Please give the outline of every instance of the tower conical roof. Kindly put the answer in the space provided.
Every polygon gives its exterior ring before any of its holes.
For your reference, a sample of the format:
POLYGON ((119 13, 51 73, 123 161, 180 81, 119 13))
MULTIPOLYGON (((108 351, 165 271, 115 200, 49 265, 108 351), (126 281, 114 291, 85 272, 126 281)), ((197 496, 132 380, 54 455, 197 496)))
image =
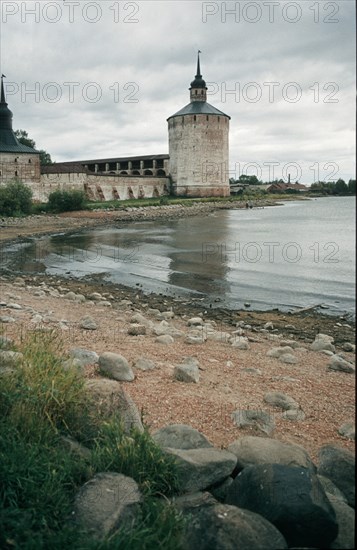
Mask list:
POLYGON ((5 78, 5 75, 1 75, 0 109, 0 152, 19 153, 38 154, 38 151, 22 144, 18 141, 13 131, 12 126, 13 113, 11 111, 8 107, 5 96, 4 85, 3 79, 5 78))

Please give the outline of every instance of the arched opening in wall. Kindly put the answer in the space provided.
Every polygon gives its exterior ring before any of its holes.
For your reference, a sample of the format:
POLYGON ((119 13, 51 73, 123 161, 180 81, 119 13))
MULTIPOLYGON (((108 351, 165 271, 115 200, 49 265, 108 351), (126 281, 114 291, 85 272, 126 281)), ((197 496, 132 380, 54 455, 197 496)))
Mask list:
POLYGON ((18 171, 15 171, 15 177, 19 176, 18 175, 18 171))
POLYGON ((141 199, 145 198, 145 192, 142 186, 140 186, 139 189, 138 198, 141 199))
POLYGON ((30 163, 31 165, 32 162, 30 158, 28 161, 28 163, 30 163))
POLYGON ((122 171, 121 170, 120 175, 128 175, 127 171, 122 171))
POLYGON ((14 162, 17 163, 18 162, 18 158, 15 158, 14 162))
POLYGON ((153 193, 153 197, 159 197, 160 195, 160 194, 156 186, 154 186, 153 193))
POLYGON ((157 170, 157 175, 160 176, 166 176, 166 174, 165 170, 161 169, 157 170))
POLYGON ((132 175, 140 175, 140 171, 136 170, 133 170, 132 173, 132 175))
POLYGON ((135 196, 131 187, 129 185, 128 190, 128 194, 130 199, 135 199, 135 196))
POLYGON ((144 175, 147 176, 152 176, 153 174, 154 173, 150 170, 144 170, 144 175))
POLYGON ((109 172, 109 175, 115 175, 117 174, 113 171, 109 172))

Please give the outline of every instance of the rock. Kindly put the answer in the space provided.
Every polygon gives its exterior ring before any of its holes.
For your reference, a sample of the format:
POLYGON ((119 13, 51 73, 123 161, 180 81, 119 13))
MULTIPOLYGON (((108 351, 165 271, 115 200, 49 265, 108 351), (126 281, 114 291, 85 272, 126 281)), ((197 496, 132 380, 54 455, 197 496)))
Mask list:
POLYGON ((76 300, 76 295, 73 291, 69 291, 64 297, 64 298, 74 301, 76 300))
POLYGON ((278 550, 287 548, 286 542, 280 532, 273 525, 258 514, 232 506, 218 503, 191 511, 191 516, 183 534, 182 547, 186 550, 235 550, 239 549, 250 550, 278 550))
POLYGON ((158 319, 162 319, 166 320, 174 318, 174 312, 172 311, 163 311, 165 312, 160 312, 160 313, 157 317, 158 319))
POLYGON ((95 330, 97 329, 97 325, 95 321, 92 317, 88 316, 84 316, 80 321, 80 327, 86 330, 95 330))
POLYGON ((90 460, 92 454, 90 450, 86 447, 82 445, 77 441, 73 438, 68 436, 60 436, 60 440, 62 445, 68 452, 76 455, 81 458, 85 460, 90 460))
POLYGON ((13 340, 10 338, 6 336, 0 335, 0 349, 5 350, 9 349, 13 344, 13 340))
POLYGON ((145 335, 146 333, 146 326, 144 325, 137 324, 133 324, 129 326, 128 331, 127 331, 129 335, 137 336, 138 335, 145 335))
POLYGON ((342 349, 346 352, 350 352, 355 353, 355 345, 349 342, 345 342, 342 346, 342 349))
POLYGON ((301 347, 301 344, 298 342, 294 340, 288 339, 283 339, 281 340, 280 341, 280 346, 282 347, 286 347, 286 346, 290 347, 294 349, 301 347))
POLYGON ((249 410, 240 409, 232 413, 232 418, 234 423, 237 427, 242 428, 250 427, 258 430, 269 435, 271 435, 275 428, 275 423, 273 417, 269 414, 263 411, 259 410, 255 410, 247 409, 249 410))
POLYGON ((69 352, 70 357, 71 357, 77 360, 80 365, 84 367, 90 365, 94 365, 98 363, 99 359, 99 357, 97 353, 83 348, 72 348, 69 352))
POLYGON ((290 396, 281 392, 269 392, 264 395, 264 401, 269 404, 282 409, 286 411, 290 409, 299 409, 300 407, 298 403, 290 396))
POLYGON ((158 343, 165 345, 169 345, 173 343, 174 343, 174 341, 173 337, 167 334, 166 335, 162 335, 157 337, 155 340, 158 343))
POLYGON ((289 364, 297 364, 298 362, 298 360, 293 354, 287 353, 280 355, 279 360, 284 363, 289 364))
POLYGON ((100 293, 94 292, 88 296, 88 299, 95 301, 101 301, 103 300, 103 296, 100 293))
POLYGON ((226 503, 246 509, 261 515, 276 526, 286 539, 288 546, 328 548, 330 543, 337 537, 338 529, 334 511, 325 494, 316 475, 307 469, 298 466, 292 467, 279 464, 259 464, 245 467, 235 479, 228 492, 226 503))
POLYGON ((193 318, 192 318, 187 321, 187 325, 190 326, 200 326, 204 324, 203 319, 199 317, 195 317, 193 318))
POLYGON ((190 426, 181 424, 172 424, 162 428, 153 433, 152 437, 157 444, 162 448, 167 447, 174 449, 181 449, 185 450, 189 449, 208 448, 212 448, 213 446, 203 434, 190 426))
POLYGON ((338 550, 343 549, 355 549, 355 510, 346 504, 347 503, 342 502, 337 498, 327 494, 331 505, 335 513, 338 526, 338 537, 331 543, 329 548, 338 550))
POLYGON ((241 369, 241 372, 244 372, 248 374, 261 375, 262 375, 262 371, 260 369, 254 368, 247 368, 249 367, 241 369))
POLYGON ((6 307, 11 309, 18 310, 22 310, 23 308, 20 304, 14 303, 7 303, 7 306, 6 307))
POLYGON ((175 366, 173 376, 175 380, 182 382, 195 383, 199 383, 199 372, 198 361, 191 358, 187 358, 182 364, 175 366))
POLYGON ((71 357, 71 358, 67 360, 62 362, 62 366, 64 370, 68 371, 69 370, 75 370, 79 376, 84 376, 85 374, 85 370, 84 366, 81 361, 73 357, 71 357))
POLYGON ((248 350, 249 348, 249 343, 247 338, 245 337, 239 336, 235 338, 231 341, 231 346, 241 350, 248 350))
POLYGON ((0 323, 11 323, 16 322, 16 319, 10 316, 4 315, 6 316, 0 316, 0 323))
POLYGON ((143 371, 152 370, 156 368, 156 364, 152 361, 146 358, 142 357, 141 357, 137 359, 136 359, 133 366, 135 368, 143 371))
POLYGON ((310 345, 310 349, 314 351, 319 351, 326 350, 334 352, 335 350, 335 346, 333 345, 333 341, 334 341, 333 337, 320 333, 315 338, 314 342, 310 345))
POLYGON ((237 468, 240 470, 250 465, 254 465, 266 463, 274 463, 292 467, 296 466, 306 468, 313 472, 316 472, 316 468, 308 454, 304 448, 298 445, 284 442, 265 437, 245 436, 238 439, 228 446, 228 450, 234 454, 237 458, 237 468))
POLYGON ((211 340, 220 342, 227 343, 229 342, 231 338, 231 334, 226 332, 213 330, 214 331, 207 331, 206 338, 207 336, 207 340, 211 340))
POLYGON ((143 315, 139 313, 135 313, 131 318, 129 323, 143 325, 147 327, 148 328, 152 328, 153 324, 154 323, 150 320, 146 319, 143 315))
POLYGON ((336 486, 330 479, 322 475, 318 474, 317 475, 317 476, 325 492, 329 499, 330 499, 331 496, 345 503, 347 503, 347 499, 345 496, 336 486))
POLYGON ((338 355, 333 355, 330 360, 327 366, 327 369, 330 370, 348 373, 355 373, 355 366, 338 355))
POLYGON ((185 339, 185 343, 192 344, 201 344, 205 342, 207 338, 207 332, 204 327, 200 327, 202 328, 194 328, 189 331, 185 339))
POLYGON ((23 354, 19 352, 3 350, 0 350, 0 367, 13 367, 17 365, 23 358, 23 354))
POLYGON ((91 405, 94 413, 102 418, 108 418, 114 414, 119 414, 123 425, 125 433, 129 433, 134 428, 141 432, 144 431, 139 411, 132 399, 125 392, 119 382, 113 380, 103 379, 90 379, 85 382, 85 386, 88 391, 91 398, 91 405))
POLYGON ((348 504, 354 508, 355 506, 355 455, 350 451, 336 445, 325 445, 319 450, 318 457, 319 458, 318 473, 327 477, 340 489, 347 499, 348 504))
POLYGON ((266 323, 265 323, 263 327, 264 329, 268 329, 273 330, 274 328, 274 327, 272 322, 268 322, 266 323))
POLYGON ((167 322, 166 321, 162 321, 159 325, 154 327, 153 330, 154 334, 158 336, 165 335, 169 335, 174 338, 179 338, 183 337, 185 333, 184 332, 179 330, 172 326, 167 322))
POLYGON ((304 421, 306 417, 305 413, 300 409, 291 409, 286 411, 282 414, 282 418, 286 420, 295 421, 304 421))
POLYGON ((212 496, 220 502, 224 502, 228 492, 229 487, 230 487, 233 482, 233 478, 229 477, 224 480, 224 481, 209 488, 209 492, 210 492, 212 496))
POLYGON ((97 304, 98 307, 112 307, 112 305, 109 301, 105 300, 101 300, 103 301, 98 301, 97 304))
POLYGON ((294 352, 293 351, 293 349, 289 346, 285 346, 283 347, 275 347, 270 350, 267 352, 267 356, 270 357, 278 358, 282 355, 290 353, 294 352))
POLYGON ((87 532, 95 539, 103 539, 122 526, 128 527, 133 524, 136 516, 139 511, 139 505, 142 501, 142 497, 136 482, 131 478, 119 473, 106 472, 97 474, 80 489, 75 498, 74 507, 72 514, 73 520, 77 526, 87 532))
POLYGON ((188 449, 188 450, 165 448, 164 451, 168 454, 174 457, 177 465, 179 484, 182 492, 193 492, 203 490, 222 481, 230 475, 235 467, 237 459, 233 454, 223 450, 219 450, 212 447, 210 448, 188 449))
POLYGON ((124 357, 119 354, 114 353, 110 352, 106 352, 99 356, 99 367, 100 373, 111 378, 115 380, 122 381, 133 381, 135 377, 133 372, 128 362, 124 357))
POLYGON ((355 423, 353 422, 346 422, 339 427, 338 432, 341 435, 349 439, 355 440, 355 423))
POLYGON ((203 492, 199 491, 198 492, 186 494, 172 498, 171 503, 177 510, 186 515, 201 509, 205 507, 209 507, 214 505, 218 503, 211 493, 207 491, 203 492))

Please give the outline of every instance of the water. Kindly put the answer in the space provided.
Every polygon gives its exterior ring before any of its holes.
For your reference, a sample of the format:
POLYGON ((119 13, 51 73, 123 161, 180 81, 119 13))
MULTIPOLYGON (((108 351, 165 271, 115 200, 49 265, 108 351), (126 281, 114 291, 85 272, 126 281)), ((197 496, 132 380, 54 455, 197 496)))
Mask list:
POLYGON ((170 221, 139 222, 105 229, 89 230, 74 234, 48 237, 8 249, 6 257, 8 264, 26 272, 42 272, 80 277, 102 273, 104 280, 140 288, 146 292, 156 292, 185 297, 200 297, 207 306, 223 306, 231 309, 242 308, 247 301, 253 309, 264 310, 274 308, 286 310, 324 303, 327 313, 354 312, 355 276, 355 207, 354 198, 342 197, 289 202, 282 206, 260 209, 218 211, 209 215, 170 221))

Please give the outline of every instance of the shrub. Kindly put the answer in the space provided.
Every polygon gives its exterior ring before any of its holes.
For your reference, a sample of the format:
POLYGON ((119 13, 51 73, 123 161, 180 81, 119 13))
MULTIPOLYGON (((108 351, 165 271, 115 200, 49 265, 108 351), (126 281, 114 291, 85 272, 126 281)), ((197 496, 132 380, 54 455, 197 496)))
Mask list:
POLYGON ((31 213, 32 203, 32 192, 30 188, 17 179, 3 186, 0 186, 0 214, 6 216, 19 216, 31 213))
POLYGON ((84 192, 80 190, 65 191, 57 190, 49 195, 47 207, 48 211, 53 212, 63 212, 79 210, 84 210, 86 202, 86 197, 84 192))

